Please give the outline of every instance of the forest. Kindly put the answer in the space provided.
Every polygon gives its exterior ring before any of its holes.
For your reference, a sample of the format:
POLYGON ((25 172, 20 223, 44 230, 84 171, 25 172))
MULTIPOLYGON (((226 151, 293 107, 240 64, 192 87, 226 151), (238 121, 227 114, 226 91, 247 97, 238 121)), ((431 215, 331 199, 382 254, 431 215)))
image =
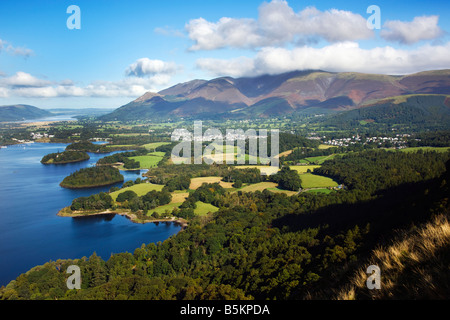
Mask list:
MULTIPOLYGON (((184 205, 186 213, 197 200, 212 203, 221 209, 214 214, 190 217, 188 228, 163 242, 144 244, 132 253, 117 253, 105 260, 95 254, 81 259, 52 261, 31 270, 0 290, 0 299, 178 299, 332 299, 343 285, 347 283, 355 271, 364 265, 373 250, 382 244, 388 243, 397 230, 415 228, 438 214, 448 214, 449 209, 450 153, 429 152, 404 153, 379 150, 350 154, 327 161, 317 170, 349 186, 347 190, 341 190, 328 194, 301 193, 290 197, 284 194, 267 191, 229 193, 217 184, 204 185, 191 194, 184 205), (68 290, 65 286, 65 271, 70 263, 81 267, 82 290, 68 290)), ((371 292, 357 295, 357 299, 371 299, 371 292)), ((391 298, 401 298, 401 290, 393 291, 391 298)), ((450 256, 447 248, 447 258, 439 268, 445 268, 450 256)), ((421 286, 409 289, 426 292, 421 286)), ((436 275, 445 277, 444 269, 436 275)), ((136 198, 131 194, 126 196, 127 200, 136 198)), ((440 277, 432 280, 439 283, 440 277)))
POLYGON ((113 207, 113 200, 109 194, 102 192, 98 193, 100 194, 96 194, 86 197, 80 197, 73 200, 70 209, 75 211, 78 210, 104 210, 109 209, 113 207))
POLYGON ((62 164, 67 163, 78 162, 88 160, 90 159, 90 157, 86 152, 80 151, 65 151, 61 152, 53 153, 45 155, 41 160, 41 163, 46 164, 62 164))
POLYGON ((60 183, 60 186, 66 188, 85 188, 109 185, 120 182, 121 182, 125 179, 118 169, 113 167, 107 166, 98 166, 96 167, 91 167, 79 169, 68 176, 60 183))

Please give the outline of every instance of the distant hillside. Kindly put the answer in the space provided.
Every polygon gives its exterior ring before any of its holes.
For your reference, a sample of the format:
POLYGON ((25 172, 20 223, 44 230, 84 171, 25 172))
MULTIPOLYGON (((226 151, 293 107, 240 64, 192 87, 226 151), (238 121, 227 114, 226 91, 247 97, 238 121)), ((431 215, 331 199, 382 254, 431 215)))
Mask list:
POLYGON ((342 112, 338 114, 320 119, 317 121, 334 126, 343 126, 350 125, 358 126, 361 122, 372 123, 381 123, 391 125, 404 124, 428 126, 437 129, 441 127, 445 129, 450 127, 450 95, 418 94, 412 95, 399 96, 386 99, 382 99, 363 106, 357 109, 342 112))
POLYGON ((15 121, 35 119, 40 118, 47 117, 52 115, 52 113, 48 111, 40 109, 36 107, 28 105, 7 105, 5 106, 0 106, 0 121, 15 121))
POLYGON ((297 71, 276 75, 269 75, 241 78, 223 77, 210 80, 194 80, 176 85, 156 93, 148 93, 133 101, 100 118, 104 120, 129 120, 184 117, 189 118, 247 118, 276 116, 298 112, 308 112, 309 109, 325 113, 358 109, 373 102, 392 97, 416 94, 450 94, 450 69, 448 70, 429 71, 403 76, 396 76, 347 72, 336 73, 317 70, 297 71))

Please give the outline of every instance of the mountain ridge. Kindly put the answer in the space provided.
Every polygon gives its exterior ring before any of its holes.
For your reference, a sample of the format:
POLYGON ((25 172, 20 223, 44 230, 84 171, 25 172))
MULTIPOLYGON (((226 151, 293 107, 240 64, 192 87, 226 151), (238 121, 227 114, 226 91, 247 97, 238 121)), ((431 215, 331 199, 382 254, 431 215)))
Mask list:
POLYGON ((109 114, 102 117, 103 120, 133 120, 145 118, 153 118, 156 112, 158 116, 169 118, 174 117, 209 117, 230 118, 243 117, 268 117, 291 113, 314 107, 331 111, 342 111, 362 108, 366 103, 397 96, 416 94, 450 94, 450 69, 425 71, 406 75, 395 75, 373 74, 353 72, 331 72, 320 70, 295 71, 274 75, 267 75, 237 78, 229 77, 220 77, 209 80, 203 80, 197 79, 175 85, 155 93, 149 92, 109 114))
POLYGON ((28 120, 35 119, 43 117, 47 117, 53 115, 51 112, 38 108, 34 106, 22 104, 15 105, 6 105, 0 106, 0 121, 15 121, 28 120))

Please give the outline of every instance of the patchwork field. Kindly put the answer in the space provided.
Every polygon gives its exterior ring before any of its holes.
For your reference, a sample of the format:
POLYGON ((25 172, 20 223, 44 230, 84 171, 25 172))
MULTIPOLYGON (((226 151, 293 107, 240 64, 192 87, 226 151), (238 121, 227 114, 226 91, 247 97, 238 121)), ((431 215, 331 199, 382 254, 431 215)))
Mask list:
POLYGON ((239 189, 239 191, 248 192, 263 191, 263 190, 272 188, 275 189, 277 188, 278 184, 273 182, 259 182, 261 183, 250 184, 252 185, 245 186, 239 189))
POLYGON ((201 201, 197 201, 196 204, 196 209, 194 209, 194 213, 199 216, 202 216, 207 214, 211 212, 215 212, 219 210, 219 208, 211 204, 202 202, 201 201))
POLYGON ((165 214, 167 212, 172 212, 173 209, 180 206, 183 203, 181 202, 177 203, 171 203, 157 207, 148 211, 147 216, 151 216, 154 212, 156 212, 161 215, 165 214))
POLYGON ((293 150, 288 150, 281 153, 276 156, 276 158, 278 158, 290 155, 294 150, 292 149, 293 150))
POLYGON ((334 187, 338 186, 337 182, 336 182, 330 178, 310 173, 305 173, 301 175, 300 176, 300 177, 302 181, 302 188, 306 189, 313 188, 321 188, 334 187))
POLYGON ((147 150, 154 151, 155 149, 156 148, 160 146, 170 144, 170 142, 153 142, 155 143, 150 143, 142 145, 142 147, 146 148, 147 150))
POLYGON ((154 167, 156 167, 161 160, 162 160, 165 153, 163 152, 152 152, 146 155, 142 156, 129 157, 131 158, 129 159, 133 159, 140 162, 140 169, 148 169, 154 167))
MULTIPOLYGON (((211 204, 205 203, 197 200, 196 205, 196 209, 194 209, 194 211, 195 215, 202 216, 207 214, 211 212, 215 212, 219 210, 219 208, 211 204)), ((157 207, 148 211, 147 215, 150 216, 155 212, 159 214, 159 215, 163 215, 168 212, 170 213, 175 208, 179 207, 182 203, 183 202, 172 202, 172 203, 165 205, 157 207)))
POLYGON ((138 196, 142 196, 153 190, 160 191, 161 191, 164 186, 150 183, 141 183, 125 188, 121 189, 117 191, 111 193, 110 195, 113 199, 115 201, 118 195, 123 192, 130 190, 134 191, 138 196))
POLYGON ((303 159, 310 163, 321 164, 325 161, 333 158, 337 155, 335 154, 330 154, 332 155, 322 156, 310 157, 303 159))
POLYGON ((189 193, 187 192, 173 192, 171 193, 172 197, 171 203, 181 203, 185 201, 185 200, 189 195, 189 193))
POLYGON ((189 189, 194 190, 195 190, 199 187, 204 183, 217 183, 217 182, 224 188, 233 188, 233 183, 229 182, 226 182, 220 181, 224 178, 215 176, 211 176, 209 177, 200 177, 191 179, 191 183, 189 189))
POLYGON ((332 145, 320 144, 318 147, 318 149, 327 149, 333 147, 332 145))
POLYGON ((291 196, 296 194, 299 192, 295 191, 284 190, 277 188, 267 188, 267 190, 277 193, 283 193, 289 196, 291 196))
POLYGON ((308 170, 308 169, 312 171, 316 168, 318 168, 321 166, 319 165, 297 165, 295 166, 290 166, 291 171, 292 170, 296 170, 299 174, 303 174, 307 172, 308 170))
POLYGON ((233 167, 237 169, 254 168, 258 168, 261 172, 262 174, 269 175, 273 174, 279 171, 279 169, 280 168, 271 166, 253 165, 241 165, 233 167))

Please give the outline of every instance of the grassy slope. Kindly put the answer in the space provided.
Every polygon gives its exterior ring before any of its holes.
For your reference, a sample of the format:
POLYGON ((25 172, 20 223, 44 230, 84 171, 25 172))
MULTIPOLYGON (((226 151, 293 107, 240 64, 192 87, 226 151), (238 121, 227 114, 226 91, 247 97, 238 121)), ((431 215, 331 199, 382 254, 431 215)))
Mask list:
POLYGON ((130 187, 124 188, 117 191, 111 193, 110 196, 113 198, 114 202, 119 194, 124 192, 130 190, 134 191, 138 196, 142 196, 153 190, 160 191, 161 191, 164 186, 162 185, 153 184, 149 183, 140 183, 142 184, 137 184, 130 187))
POLYGON ((321 166, 319 165, 300 165, 298 166, 290 166, 291 171, 292 170, 296 170, 299 174, 303 174, 307 172, 307 171, 309 168, 312 172, 315 168, 319 168, 321 166))
POLYGON ((170 144, 170 142, 153 142, 155 143, 150 143, 142 145, 143 148, 144 146, 147 150, 154 151, 154 149, 160 146, 170 144))
POLYGON ((200 177, 191 179, 191 183, 189 189, 194 190, 201 186, 204 183, 215 183, 219 182, 220 185, 224 188, 232 188, 232 183, 220 181, 224 178, 214 176, 210 176, 208 177, 200 177))
POLYGON ((140 169, 148 169, 154 167, 156 167, 161 160, 162 160, 165 153, 163 152, 151 152, 146 155, 142 156, 138 156, 132 157, 129 158, 140 162, 140 169))
POLYGON ((219 208, 211 204, 206 203, 199 201, 197 201, 196 204, 197 207, 196 208, 194 211, 195 214, 199 216, 202 216, 207 214, 211 212, 215 212, 219 210, 219 208))
POLYGON ((311 188, 320 188, 335 187, 339 184, 330 178, 310 173, 306 173, 301 175, 300 176, 300 177, 302 181, 302 188, 308 189, 311 188))

